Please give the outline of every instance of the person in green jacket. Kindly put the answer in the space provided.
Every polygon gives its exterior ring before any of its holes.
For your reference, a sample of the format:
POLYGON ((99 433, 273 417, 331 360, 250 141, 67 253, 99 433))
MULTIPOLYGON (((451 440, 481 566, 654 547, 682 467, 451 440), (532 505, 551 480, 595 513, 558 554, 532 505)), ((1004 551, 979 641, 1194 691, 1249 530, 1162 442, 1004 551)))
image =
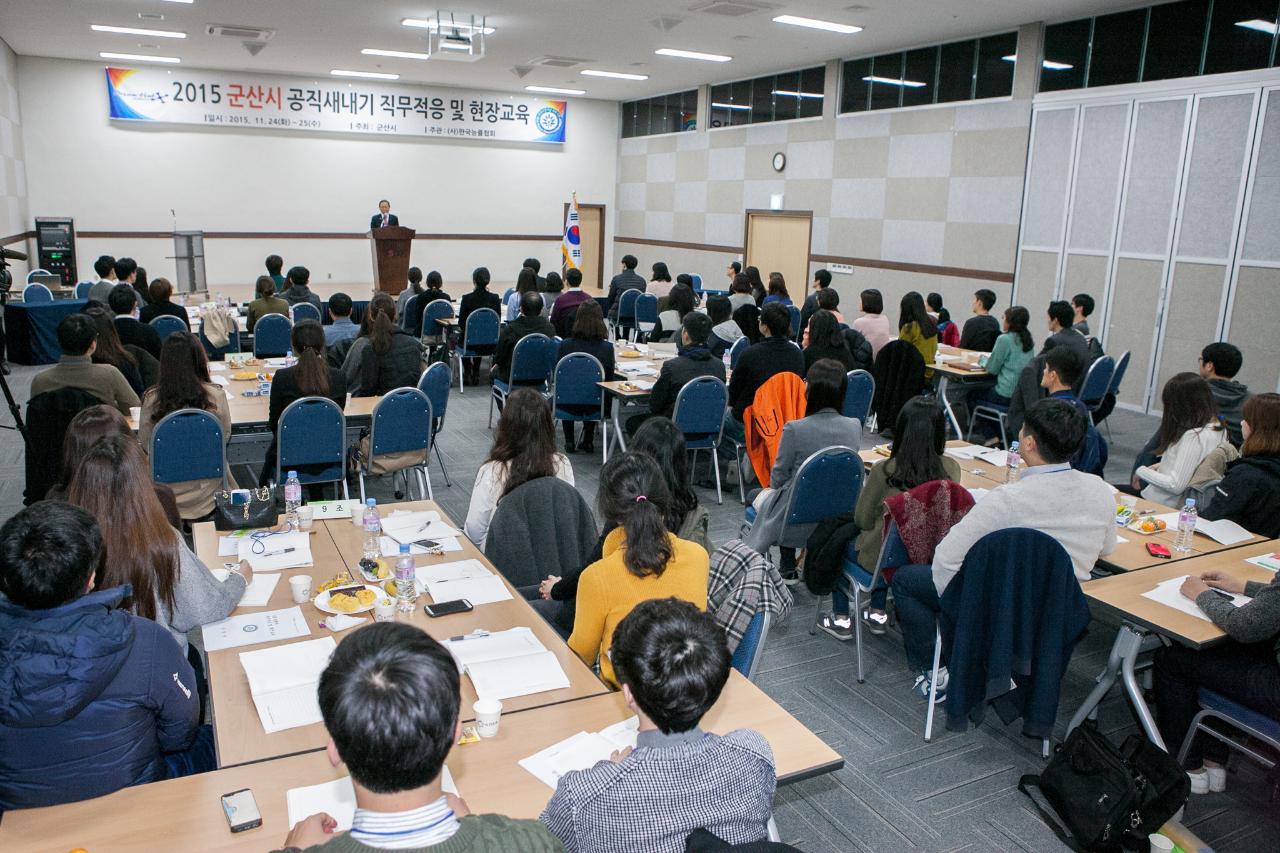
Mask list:
POLYGON ((332 853, 373 853, 395 842, 395 849, 435 853, 553 853, 563 850, 563 844, 537 821, 512 819, 499 815, 471 815, 463 799, 442 790, 442 772, 447 754, 461 734, 459 673, 450 652, 423 631, 406 623, 387 622, 358 629, 338 646, 320 679, 318 690, 320 708, 329 737, 327 755, 335 767, 345 762, 355 790, 356 808, 349 832, 338 832, 334 817, 320 812, 294 824, 280 852, 310 850, 332 853))
POLYGON ((987 384, 970 393, 967 399, 967 405, 971 410, 973 406, 985 403, 1008 407, 1022 371, 1034 356, 1034 341, 1028 329, 1029 313, 1025 307, 1013 306, 1004 311, 1001 334, 997 339, 984 365, 988 373, 996 378, 994 385, 987 384))

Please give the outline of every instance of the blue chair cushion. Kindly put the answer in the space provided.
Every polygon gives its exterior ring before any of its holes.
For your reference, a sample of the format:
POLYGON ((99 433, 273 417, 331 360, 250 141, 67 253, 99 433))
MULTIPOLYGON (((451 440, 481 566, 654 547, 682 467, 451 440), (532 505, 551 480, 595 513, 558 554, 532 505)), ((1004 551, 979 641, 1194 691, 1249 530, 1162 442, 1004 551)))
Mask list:
POLYGON ((1280 742, 1280 722, 1213 691, 1201 687, 1198 697, 1202 708, 1213 710, 1249 726, 1275 740, 1280 742))
POLYGON ((510 385, 506 382, 494 377, 492 381, 493 387, 503 393, 508 393, 510 389, 510 385))
POLYGON ((750 523, 752 523, 756 520, 757 514, 756 508, 752 504, 748 504, 745 509, 745 520, 750 523))

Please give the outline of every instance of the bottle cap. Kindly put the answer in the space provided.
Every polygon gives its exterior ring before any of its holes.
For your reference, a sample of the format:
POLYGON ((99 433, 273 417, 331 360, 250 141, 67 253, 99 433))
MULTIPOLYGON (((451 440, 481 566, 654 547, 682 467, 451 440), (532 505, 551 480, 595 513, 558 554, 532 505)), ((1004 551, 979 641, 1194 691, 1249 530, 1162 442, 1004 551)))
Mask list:
POLYGON ((368 498, 366 501, 366 506, 371 507, 376 506, 376 499, 372 498, 368 498))
POLYGON ((410 552, 410 544, 405 543, 401 543, 399 547, 399 553, 402 555, 408 555, 410 552))
POLYGON ((297 472, 292 470, 288 472, 287 477, 289 479, 296 479, 298 476, 297 472))
POLYGON ((1185 502, 1185 506, 1193 508, 1196 506, 1196 498, 1187 497, 1185 502))

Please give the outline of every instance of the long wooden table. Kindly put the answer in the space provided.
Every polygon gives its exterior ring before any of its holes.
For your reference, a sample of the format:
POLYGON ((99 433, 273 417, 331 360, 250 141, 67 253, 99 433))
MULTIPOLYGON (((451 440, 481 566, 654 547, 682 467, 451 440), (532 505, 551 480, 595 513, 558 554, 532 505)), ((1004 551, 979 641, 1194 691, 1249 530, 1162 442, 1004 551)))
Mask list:
POLYGON ((941 345, 937 349, 938 355, 949 357, 947 361, 938 361, 925 367, 932 369, 937 377, 937 396, 941 403, 946 417, 952 426, 957 437, 962 437, 966 434, 962 428, 947 396, 948 385, 953 381, 961 384, 992 381, 992 376, 984 369, 975 367, 980 358, 989 353, 941 345))
MULTIPOLYGON (((345 767, 332 767, 324 750, 126 789, 97 799, 55 807, 9 812, 0 823, 0 849, 65 851, 82 847, 94 853, 169 851, 177 847, 207 851, 265 851, 281 846, 289 828, 285 792, 292 788, 318 784, 348 775, 345 767), (261 827, 232 835, 221 811, 220 796, 246 787, 252 790, 264 821, 261 827)), ((618 692, 513 715, 504 714, 497 737, 454 747, 446 762, 460 793, 474 813, 500 813, 519 818, 536 818, 553 792, 516 762, 580 731, 595 731, 631 716, 618 692)), ((780 785, 841 768, 844 759, 737 672, 732 672, 725 691, 703 721, 703 728, 718 733, 746 727, 763 734, 772 747, 780 785)))
MULTIPOLYGON (((320 626, 326 615, 309 602, 300 605, 312 631, 311 636, 209 653, 210 692, 219 764, 224 767, 323 748, 328 740, 322 723, 268 734, 262 729, 240 658, 239 653, 330 635, 340 642, 358 627, 334 634, 320 626)), ((571 685, 567 688, 504 700, 504 713, 515 713, 534 708, 607 693, 610 689, 579 659, 509 583, 512 600, 477 606, 473 611, 433 619, 426 616, 421 606, 430 599, 424 592, 410 621, 438 640, 482 629, 492 632, 519 626, 529 627, 539 639, 557 657, 571 685)), ((238 608, 234 614, 293 607, 288 578, 302 574, 313 577, 313 598, 317 587, 344 569, 354 569, 359 560, 363 533, 348 518, 316 522, 316 533, 310 537, 314 566, 284 570, 265 608, 238 608)), ((218 567, 231 558, 217 557, 217 533, 210 522, 195 526, 196 553, 209 567, 218 567)), ((494 570, 477 548, 462 536, 463 550, 439 556, 415 555, 415 565, 423 566, 474 558, 494 570)), ((380 508, 384 515, 393 510, 436 510, 447 524, 451 521, 433 502, 393 503, 380 508)), ((465 722, 473 719, 472 705, 477 698, 469 677, 462 678, 462 716, 465 722)), ((372 623, 371 612, 363 616, 372 623)))
MULTIPOLYGON (((603 437, 605 458, 615 442, 621 451, 626 451, 626 434, 623 419, 623 409, 630 407, 636 409, 647 406, 652 390, 635 387, 627 380, 620 379, 597 383, 607 396, 616 398, 616 402, 610 406, 613 425, 613 435, 603 437)), ((662 363, 675 355, 655 352, 646 344, 643 351, 636 349, 636 345, 624 342, 615 341, 615 370, 619 371, 630 362, 651 361, 659 371, 662 363), (636 351, 639 355, 622 355, 636 351)), ((657 376, 643 377, 649 383, 656 381, 657 376)))

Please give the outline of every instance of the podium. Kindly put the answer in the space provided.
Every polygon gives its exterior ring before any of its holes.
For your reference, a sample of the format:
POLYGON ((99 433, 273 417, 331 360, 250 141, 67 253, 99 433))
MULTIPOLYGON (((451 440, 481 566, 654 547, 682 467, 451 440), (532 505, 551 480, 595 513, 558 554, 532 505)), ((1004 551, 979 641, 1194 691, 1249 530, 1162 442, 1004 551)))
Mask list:
POLYGON ((415 230, 410 228, 397 226, 375 228, 368 232, 371 242, 375 290, 397 296, 407 285, 407 277, 410 264, 410 252, 415 230))

